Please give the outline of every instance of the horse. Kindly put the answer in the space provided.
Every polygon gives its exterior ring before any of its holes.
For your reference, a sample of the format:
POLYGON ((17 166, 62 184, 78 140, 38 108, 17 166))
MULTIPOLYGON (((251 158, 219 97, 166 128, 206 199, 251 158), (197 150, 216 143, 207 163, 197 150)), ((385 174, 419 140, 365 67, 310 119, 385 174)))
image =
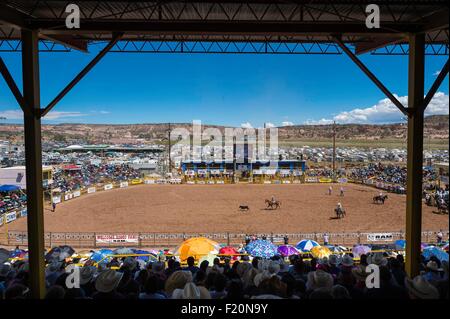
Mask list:
POLYGON ((346 214, 345 209, 341 208, 335 208, 336 217, 339 219, 342 218, 344 218, 346 214))
POLYGON ((267 206, 267 209, 277 209, 281 207, 281 202, 277 200, 274 201, 266 199, 265 202, 267 206))
POLYGON ((373 202, 375 203, 379 203, 384 204, 384 202, 388 199, 388 195, 378 195, 373 197, 373 202))
POLYGON ((449 210, 448 205, 445 201, 441 201, 437 200, 436 202, 438 211, 438 213, 443 214, 448 214, 449 210))
POLYGON ((248 205, 240 205, 239 208, 240 211, 249 211, 250 209, 248 205))

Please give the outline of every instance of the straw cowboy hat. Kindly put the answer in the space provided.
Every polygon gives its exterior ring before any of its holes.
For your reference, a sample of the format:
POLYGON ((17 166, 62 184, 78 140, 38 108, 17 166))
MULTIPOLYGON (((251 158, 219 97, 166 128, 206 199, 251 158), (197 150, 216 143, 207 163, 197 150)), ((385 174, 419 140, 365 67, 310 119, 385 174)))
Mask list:
POLYGON ((88 283, 93 280, 95 274, 97 270, 96 267, 92 266, 85 266, 80 268, 80 284, 83 285, 87 284, 88 283))
POLYGON ((439 299, 439 291, 422 276, 418 275, 412 280, 406 277, 405 280, 405 286, 410 294, 411 295, 419 299, 439 299))
POLYGON ((314 290, 320 288, 327 288, 331 289, 334 281, 332 275, 324 271, 320 270, 316 270, 309 273, 308 272, 307 283, 307 288, 314 290))
POLYGON ((383 255, 381 252, 377 252, 368 256, 367 260, 368 264, 374 264, 380 266, 386 266, 388 262, 388 261, 383 255))
POLYGON ((368 274, 366 271, 366 267, 362 265, 358 265, 358 266, 352 269, 352 273, 355 278, 360 281, 365 281, 366 277, 367 279, 368 274))
POLYGON ((118 285, 121 279, 122 279, 123 273, 119 272, 117 272, 114 270, 108 269, 99 274, 96 280, 95 285, 96 290, 100 292, 107 293, 108 293, 114 290, 118 285))
POLYGON ((354 262, 353 263, 353 259, 352 257, 348 255, 344 255, 342 259, 341 263, 343 266, 347 266, 349 267, 353 266, 354 262))

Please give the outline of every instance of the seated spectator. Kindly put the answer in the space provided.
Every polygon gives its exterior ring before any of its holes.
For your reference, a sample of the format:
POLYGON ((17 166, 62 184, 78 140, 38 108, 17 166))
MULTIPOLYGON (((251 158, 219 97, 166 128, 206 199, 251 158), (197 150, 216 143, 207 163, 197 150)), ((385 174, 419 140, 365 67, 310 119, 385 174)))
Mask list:
POLYGON ((427 281, 424 277, 419 275, 412 280, 408 278, 405 278, 405 286, 409 295, 411 299, 439 299, 439 292, 437 288, 427 281))

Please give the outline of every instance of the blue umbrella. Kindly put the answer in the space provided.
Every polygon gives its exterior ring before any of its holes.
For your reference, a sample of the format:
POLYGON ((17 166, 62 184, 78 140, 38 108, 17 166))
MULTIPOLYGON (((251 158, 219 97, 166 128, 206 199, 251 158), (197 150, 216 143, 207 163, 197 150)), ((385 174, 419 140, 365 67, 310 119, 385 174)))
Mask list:
POLYGON ((449 261, 449 254, 437 247, 433 246, 430 246, 423 249, 422 254, 427 260, 434 256, 442 262, 443 261, 449 261))
POLYGON ((265 240, 255 240, 248 244, 245 248, 248 254, 249 254, 254 257, 269 258, 274 256, 278 254, 277 248, 278 247, 269 241, 265 240))
POLYGON ((148 251, 136 249, 132 249, 134 254, 152 254, 152 256, 143 256, 135 257, 139 260, 144 260, 142 261, 147 262, 151 259, 152 260, 156 260, 156 256, 155 258, 152 253, 148 251))
POLYGON ((108 249, 101 249, 101 250, 94 252, 90 257, 90 259, 96 262, 100 262, 102 260, 106 261, 106 259, 103 259, 108 255, 113 255, 114 253, 112 250, 108 249))
POLYGON ((396 249, 402 250, 405 249, 406 245, 406 240, 401 239, 396 241, 395 242, 396 249))
POLYGON ((114 254, 121 255, 125 255, 134 254, 134 252, 131 248, 123 247, 121 248, 117 248, 119 249, 114 250, 114 254))
POLYGON ((301 251, 303 252, 307 252, 311 250, 312 248, 316 246, 320 246, 316 241, 307 239, 309 240, 301 240, 301 241, 297 243, 296 248, 301 251))
POLYGON ((22 189, 18 186, 14 185, 12 185, 5 184, 0 186, 0 192, 9 192, 16 191, 22 189))

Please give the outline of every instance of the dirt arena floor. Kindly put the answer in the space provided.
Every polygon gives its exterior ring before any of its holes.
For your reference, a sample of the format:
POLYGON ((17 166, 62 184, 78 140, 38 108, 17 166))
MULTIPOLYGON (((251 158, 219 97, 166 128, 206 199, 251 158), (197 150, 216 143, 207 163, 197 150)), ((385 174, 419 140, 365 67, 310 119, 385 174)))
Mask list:
MULTIPOLYGON (((263 185, 240 184, 236 185, 143 185, 94 193, 58 205, 55 214, 49 208, 45 208, 45 231, 50 232, 188 232, 281 233, 316 232, 391 231, 405 230, 405 196, 392 194, 384 205, 373 204, 372 199, 379 191, 368 187, 350 184, 344 185, 345 197, 339 197, 339 185, 334 185, 334 194, 330 196, 326 194, 330 184, 288 185, 263 185), (281 210, 266 210, 264 199, 269 199, 273 195, 282 202, 281 210), (340 200, 347 212, 347 216, 340 220, 334 219, 334 209, 340 200), (238 210, 239 205, 248 205, 251 211, 243 212, 238 210)), ((423 230, 449 229, 448 215, 441 215, 434 213, 434 209, 423 205, 423 230)), ((8 225, 10 230, 26 230, 26 219, 22 218, 8 225)))

